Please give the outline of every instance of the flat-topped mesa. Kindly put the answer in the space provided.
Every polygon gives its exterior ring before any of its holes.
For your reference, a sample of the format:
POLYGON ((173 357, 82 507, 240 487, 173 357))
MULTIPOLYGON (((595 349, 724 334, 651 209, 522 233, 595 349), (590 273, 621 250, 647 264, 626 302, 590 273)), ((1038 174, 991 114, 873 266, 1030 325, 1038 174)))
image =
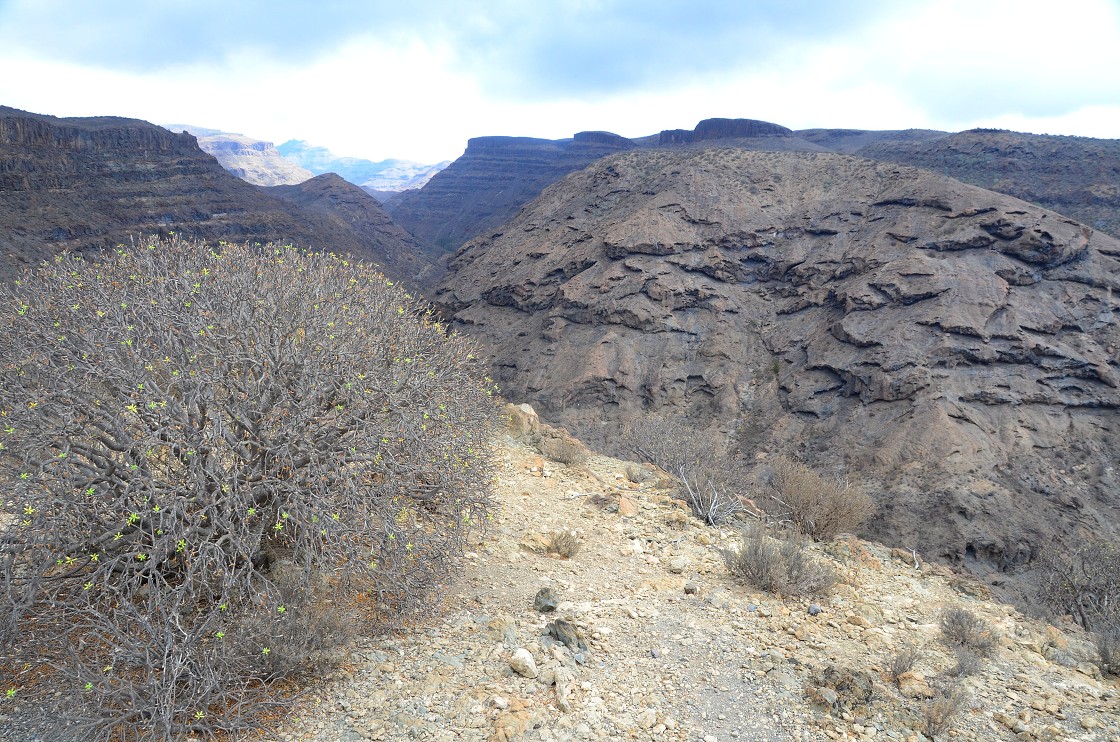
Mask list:
POLYGON ((525 148, 529 149, 538 148, 557 148, 562 140, 551 140, 542 138, 513 136, 492 135, 468 138, 466 153, 472 153, 525 148))
POLYGON ((675 129, 661 131, 658 145, 687 144, 697 142, 724 139, 762 138, 770 137, 791 138, 795 135, 792 130, 782 126, 768 122, 750 119, 711 118, 700 121, 693 130, 675 129))
POLYGON ((576 143, 612 146, 621 149, 631 149, 637 146, 632 140, 610 132, 604 131, 583 131, 575 134, 572 140, 576 143))
POLYGON ((196 139, 188 133, 175 134, 140 120, 116 117, 72 118, 62 119, 50 116, 35 114, 0 105, 0 144, 21 147, 47 147, 61 150, 94 152, 129 147, 143 151, 158 152, 190 151, 196 149, 196 139))

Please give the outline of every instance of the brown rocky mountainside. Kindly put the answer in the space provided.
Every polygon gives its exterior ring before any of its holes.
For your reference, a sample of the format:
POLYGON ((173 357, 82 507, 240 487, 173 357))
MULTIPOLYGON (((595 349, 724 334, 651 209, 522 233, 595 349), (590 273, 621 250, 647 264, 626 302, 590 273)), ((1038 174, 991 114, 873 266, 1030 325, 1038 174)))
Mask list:
POLYGON ((552 140, 523 137, 479 137, 470 139, 464 154, 435 176, 420 190, 404 192, 386 201, 386 207, 393 219, 417 238, 434 257, 453 250, 469 238, 500 226, 514 216, 520 207, 538 195, 541 190, 570 172, 581 169, 603 156, 635 146, 632 142, 616 135, 600 132, 583 132, 568 140, 552 140))
POLYGON ((496 234, 470 242, 454 256, 436 296, 456 322, 490 347, 497 380, 510 400, 532 402, 545 417, 563 423, 592 440, 609 440, 642 415, 689 415, 697 424, 740 430, 747 452, 786 452, 818 467, 867 482, 881 507, 872 532, 889 543, 984 569, 1022 564, 1056 539, 1076 539, 1081 530, 1116 535, 1120 518, 1116 462, 1120 456, 1120 315, 1120 241, 1041 208, 921 170, 832 154, 763 153, 732 149, 636 150, 607 158, 553 186, 496 234))
POLYGON ((1041 205, 1120 238, 1120 141, 1080 137, 1038 135, 996 130, 971 130, 936 139, 879 141, 854 150, 854 154, 875 159, 911 165, 935 171, 968 183, 1011 195, 1041 205))
POLYGON ((303 211, 317 216, 334 227, 334 231, 340 234, 351 232, 362 235, 365 246, 391 274, 406 278, 421 286, 433 285, 443 273, 442 268, 435 265, 424 256, 416 240, 393 221, 378 201, 363 189, 346 181, 336 174, 327 173, 295 185, 281 185, 266 189, 268 194, 298 207, 303 211))
POLYGON ((609 153, 634 146, 646 148, 678 148, 720 146, 769 151, 831 151, 921 167, 1044 206, 1120 238, 1120 141, 1031 135, 1000 131, 971 131, 958 134, 922 129, 872 131, 848 129, 813 129, 796 131, 764 121, 719 118, 702 120, 693 130, 665 130, 650 136, 629 139, 603 132, 583 132, 573 139, 555 141, 517 137, 482 137, 471 141, 465 154, 423 189, 390 198, 385 205, 395 219, 416 236, 430 254, 437 257, 460 246, 467 239, 494 231, 551 183, 609 153))
POLYGON ((62 119, 0 107, 0 280, 8 280, 17 270, 63 250, 95 250, 123 242, 137 235, 177 233, 202 239, 265 242, 284 239, 303 246, 351 253, 401 278, 414 278, 421 263, 413 242, 404 241, 398 229, 389 227, 379 203, 358 190, 366 201, 360 202, 350 188, 336 188, 333 182, 309 185, 304 207, 275 197, 225 171, 214 158, 202 151, 190 134, 176 134, 143 121, 111 117, 62 119), (320 208, 308 208, 308 199, 331 199, 327 191, 339 190, 350 211, 346 218, 327 218, 320 208), (360 219, 354 214, 364 208, 370 213, 360 219))

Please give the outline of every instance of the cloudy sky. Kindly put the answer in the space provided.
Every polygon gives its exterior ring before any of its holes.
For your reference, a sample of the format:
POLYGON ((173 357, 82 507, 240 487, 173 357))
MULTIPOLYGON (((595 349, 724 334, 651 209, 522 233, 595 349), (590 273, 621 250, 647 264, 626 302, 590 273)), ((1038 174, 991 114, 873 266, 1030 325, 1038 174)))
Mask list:
POLYGON ((0 104, 58 116, 115 115, 209 127, 279 142, 298 137, 343 154, 378 160, 395 157, 431 162, 458 157, 470 136, 501 134, 559 138, 593 128, 639 137, 668 128, 689 128, 708 116, 758 118, 797 128, 934 128, 953 131, 979 126, 1120 139, 1120 0, 653 0, 240 0, 0 0, 0 104))

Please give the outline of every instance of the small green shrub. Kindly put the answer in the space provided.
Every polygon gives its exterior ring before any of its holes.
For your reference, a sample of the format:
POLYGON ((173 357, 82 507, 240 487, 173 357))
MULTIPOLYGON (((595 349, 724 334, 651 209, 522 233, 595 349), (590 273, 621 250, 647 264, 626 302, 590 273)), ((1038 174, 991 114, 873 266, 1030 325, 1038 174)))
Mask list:
POLYGON ((762 590, 789 596, 817 596, 826 594, 837 581, 837 575, 831 567, 809 555, 804 544, 796 539, 777 539, 770 537, 765 527, 759 523, 751 523, 742 530, 737 548, 720 550, 731 574, 762 590))
POLYGON ((270 681, 314 670, 324 649, 344 643, 353 628, 374 627, 434 611, 471 527, 485 521, 490 509, 488 457, 498 415, 472 345, 446 333, 426 307, 376 272, 342 257, 275 246, 204 245, 171 238, 107 252, 91 262, 64 255, 0 288, 0 491, 3 495, 0 541, 0 665, 52 680, 16 691, 90 738, 166 739, 187 733, 209 735, 255 728, 260 713, 285 704, 270 681))
POLYGON ((967 649, 979 657, 990 658, 995 654, 999 641, 996 631, 987 621, 963 607, 946 608, 939 617, 940 638, 951 647, 967 649))

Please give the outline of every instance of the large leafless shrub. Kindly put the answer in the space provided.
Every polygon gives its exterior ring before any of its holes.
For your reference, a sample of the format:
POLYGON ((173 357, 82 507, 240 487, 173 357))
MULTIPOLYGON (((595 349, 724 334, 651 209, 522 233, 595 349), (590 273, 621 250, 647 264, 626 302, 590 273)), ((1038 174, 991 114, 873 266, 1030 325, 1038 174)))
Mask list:
POLYGON ((191 731, 206 735, 252 728, 270 705, 284 701, 273 681, 296 674, 350 627, 406 619, 431 610, 461 552, 465 530, 488 516, 488 443, 498 416, 470 345, 445 333, 420 304, 377 272, 342 258, 274 246, 207 246, 174 239, 115 251, 92 263, 63 256, 0 289, 0 668, 6 690, 65 720, 76 739, 163 739, 191 731))
POLYGON ((1042 604, 1053 613, 1072 615, 1076 622, 1092 634, 1098 650, 1101 669, 1110 673, 1120 675, 1120 544, 1097 540, 1084 542, 1066 551, 1057 550, 1044 554, 1041 560, 1039 595, 1042 604))
POLYGON ((677 478, 681 484, 681 493, 694 515, 711 525, 720 526, 748 516, 745 468, 742 461, 734 456, 728 441, 715 432, 692 427, 679 419, 664 420, 648 418, 638 422, 623 437, 623 448, 646 461, 656 464, 677 478))

